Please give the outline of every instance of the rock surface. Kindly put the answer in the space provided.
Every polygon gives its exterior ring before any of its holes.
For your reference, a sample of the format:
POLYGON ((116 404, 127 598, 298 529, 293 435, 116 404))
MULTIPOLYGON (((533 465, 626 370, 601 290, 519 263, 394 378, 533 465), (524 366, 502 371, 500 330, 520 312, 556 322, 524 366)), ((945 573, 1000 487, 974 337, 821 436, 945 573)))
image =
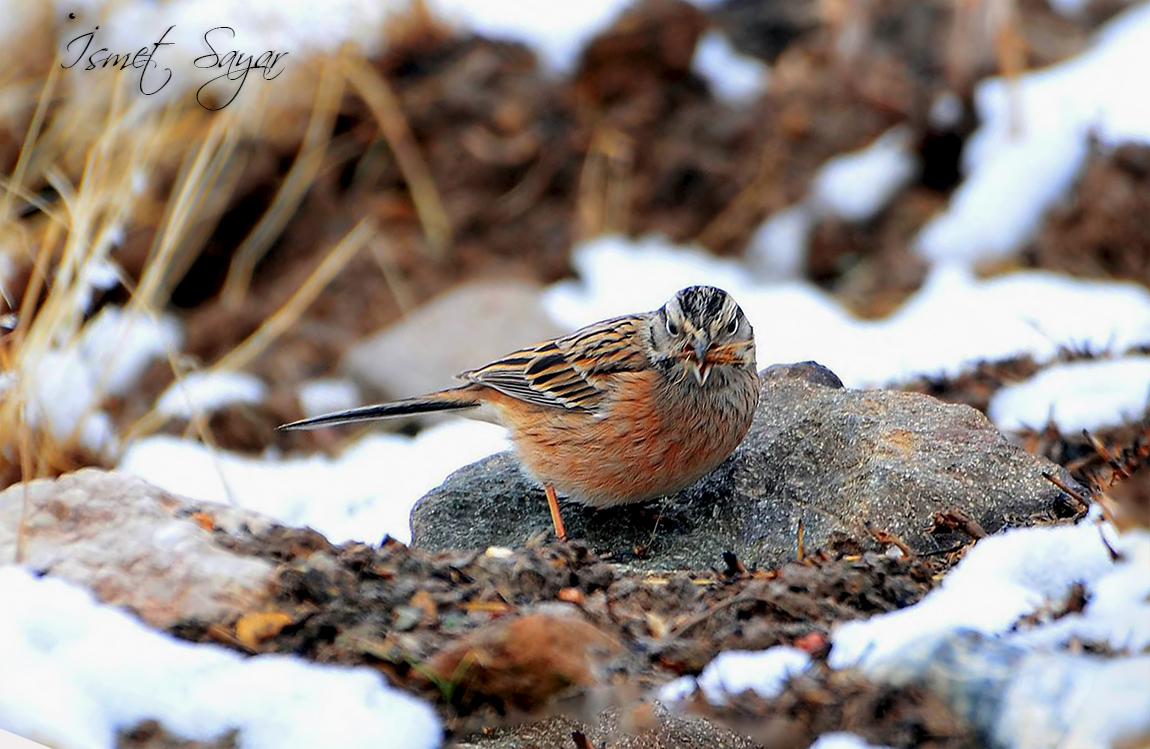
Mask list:
POLYGON ((540 287, 526 282, 490 280, 464 284, 420 307, 399 322, 348 349, 341 364, 343 372, 374 398, 391 399, 412 396, 459 384, 455 377, 460 372, 480 366, 521 347, 565 332, 549 316, 542 304, 540 287))
POLYGON ((15 485, 0 493, 0 565, 18 562, 91 589, 101 602, 128 606, 152 626, 167 628, 184 619, 229 620, 269 599, 274 567, 264 560, 231 552, 217 544, 209 527, 226 530, 244 527, 257 530, 271 523, 261 515, 226 506, 178 498, 134 476, 88 468, 56 479, 43 479, 15 485))
MULTIPOLYGON (((825 544, 836 530, 865 537, 867 522, 896 535, 921 552, 950 546, 959 539, 953 535, 929 533, 933 514, 959 508, 992 533, 1010 523, 1051 510, 1066 497, 1041 475, 1049 471, 1072 483, 1063 469, 1008 442, 979 411, 966 406, 945 404, 929 396, 894 391, 845 389, 831 371, 810 362, 764 369, 761 397, 754 423, 742 446, 713 473, 674 497, 635 506, 598 510, 564 502, 563 513, 569 535, 622 562, 638 555, 644 567, 702 569, 720 564, 723 551, 733 551, 747 564, 776 565, 795 556, 800 523, 808 549, 825 544)), ((413 546, 431 549, 521 545, 551 528, 543 491, 521 472, 514 457, 506 452, 465 467, 419 501, 412 513, 413 546)))

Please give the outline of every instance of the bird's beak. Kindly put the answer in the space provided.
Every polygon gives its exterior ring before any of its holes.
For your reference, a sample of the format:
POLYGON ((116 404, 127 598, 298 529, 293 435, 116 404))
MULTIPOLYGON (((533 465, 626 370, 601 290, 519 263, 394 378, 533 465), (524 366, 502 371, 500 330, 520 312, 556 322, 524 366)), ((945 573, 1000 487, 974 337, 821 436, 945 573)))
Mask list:
POLYGON ((694 349, 695 359, 693 363, 694 365, 692 372, 700 386, 705 384, 710 374, 710 366, 706 361, 706 355, 710 348, 710 341, 703 337, 695 338, 694 349))

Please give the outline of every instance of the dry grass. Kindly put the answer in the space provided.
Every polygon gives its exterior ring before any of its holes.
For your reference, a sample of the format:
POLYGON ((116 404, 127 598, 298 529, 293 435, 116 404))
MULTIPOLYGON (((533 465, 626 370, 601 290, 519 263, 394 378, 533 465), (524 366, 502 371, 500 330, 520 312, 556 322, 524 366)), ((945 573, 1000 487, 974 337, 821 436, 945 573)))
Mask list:
MULTIPOLYGON (((86 90, 74 91, 59 65, 49 65, 35 75, 0 88, 0 126, 22 143, 15 165, 0 181, 0 318, 15 315, 15 329, 0 328, 0 489, 16 481, 58 474, 86 464, 115 464, 116 445, 97 455, 82 444, 80 429, 86 417, 101 407, 108 373, 98 373, 97 396, 73 429, 38 418, 37 374, 61 352, 74 349, 92 314, 88 304, 96 269, 118 268, 116 252, 129 230, 147 228, 153 237, 136 285, 122 271, 117 274, 130 295, 125 310, 130 319, 159 318, 170 305, 172 291, 197 259, 231 202, 246 165, 244 142, 294 137, 285 122, 307 122, 299 131, 297 155, 265 213, 235 250, 223 292, 224 302, 243 299, 257 263, 280 236, 320 172, 342 96, 349 87, 359 91, 377 117, 412 185, 412 192, 432 248, 441 255, 450 241, 450 229, 433 183, 387 89, 361 59, 344 52, 308 63, 287 86, 297 98, 303 86, 311 103, 278 111, 267 86, 213 114, 199 108, 190 95, 159 105, 130 91, 126 79, 93 76, 82 79, 86 90), (21 270, 6 278, 4 268, 21 270)), ((241 369, 293 324, 349 259, 375 239, 373 227, 364 220, 334 244, 294 296, 243 343, 216 363, 212 370, 241 369)), ((165 421, 154 410, 119 434, 120 444, 156 430, 165 421)), ((167 351, 168 364, 178 381, 192 366, 179 351, 167 351)), ((203 417, 192 419, 192 429, 208 445, 214 444, 203 417)))

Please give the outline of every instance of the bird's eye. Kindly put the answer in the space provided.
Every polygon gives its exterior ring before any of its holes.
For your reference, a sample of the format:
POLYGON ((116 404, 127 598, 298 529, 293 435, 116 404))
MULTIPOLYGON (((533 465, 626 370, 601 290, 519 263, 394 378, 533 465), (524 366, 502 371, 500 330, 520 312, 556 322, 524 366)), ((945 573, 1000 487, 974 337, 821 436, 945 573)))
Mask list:
POLYGON ((726 332, 729 334, 734 334, 737 330, 739 326, 739 322, 737 318, 733 318, 726 327, 726 332))
POLYGON ((677 336, 679 333, 679 329, 677 325, 669 318, 667 318, 666 323, 666 328, 668 333, 673 336, 677 336))

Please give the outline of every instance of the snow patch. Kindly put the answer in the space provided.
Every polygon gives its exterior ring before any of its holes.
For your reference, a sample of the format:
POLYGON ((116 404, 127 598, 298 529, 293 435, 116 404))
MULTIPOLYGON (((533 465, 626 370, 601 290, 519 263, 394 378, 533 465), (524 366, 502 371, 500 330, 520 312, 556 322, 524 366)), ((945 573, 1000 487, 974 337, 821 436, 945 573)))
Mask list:
POLYGON ((868 221, 876 216, 906 187, 914 180, 920 169, 919 159, 911 152, 913 133, 908 126, 896 126, 882 135, 866 148, 834 157, 821 167, 814 179, 813 198, 818 208, 851 222, 860 223, 868 221))
POLYGON ((1130 72, 1150 69, 1150 5, 1140 4, 1115 17, 1097 34, 1091 49, 1065 62, 1020 76, 1014 83, 1001 78, 986 79, 977 85, 974 101, 981 126, 969 140, 962 156, 967 177, 955 192, 946 212, 928 222, 914 242, 916 251, 933 262, 955 261, 967 263, 1002 256, 1019 246, 1036 229, 1050 206, 1066 195, 1085 162, 1091 136, 1105 145, 1150 141, 1150 97, 1132 95, 1130 72))
POLYGON ((1150 399, 1150 357, 1129 357, 1115 360, 1082 361, 1050 366, 1026 381, 1002 387, 992 398, 987 412, 991 419, 1002 430, 1042 429, 1051 418, 1063 433, 1075 433, 1085 429, 1091 430, 1137 420, 1145 413, 1150 399))
POLYGON ((712 30, 703 34, 698 43, 692 61, 692 71, 707 82, 716 99, 732 106, 742 105, 754 100, 765 92, 768 84, 769 69, 767 65, 756 58, 743 54, 734 48, 727 37, 718 31, 712 30))
POLYGON ((1062 346, 1122 350, 1150 341, 1150 291, 1133 283, 1079 280, 1048 272, 1022 272, 981 280, 962 267, 935 267, 920 290, 886 320, 858 321, 831 296, 806 281, 760 284, 739 262, 715 258, 698 249, 675 247, 655 236, 636 241, 605 236, 578 246, 572 257, 581 281, 563 281, 546 290, 543 301, 556 320, 573 328, 616 315, 660 307, 677 289, 694 284, 711 284, 730 291, 754 326, 760 367, 777 362, 815 360, 832 369, 850 387, 878 386, 923 375, 954 375, 979 362, 1029 354, 1042 362, 1054 359, 1062 346))
POLYGON ((835 732, 821 735, 809 749, 889 749, 889 747, 868 744, 864 739, 854 734, 843 732, 835 732))
POLYGON ((97 453, 109 454, 117 450, 117 442, 110 418, 97 407, 105 395, 122 396, 132 389, 152 361, 178 349, 182 344, 182 332, 174 318, 166 316, 158 318, 131 313, 121 308, 108 306, 84 327, 74 345, 66 349, 51 349, 25 360, 20 378, 26 389, 25 417, 30 425, 48 428, 57 440, 64 441, 76 434, 81 445, 97 453))
POLYGON ((313 380, 302 383, 299 387, 298 396, 304 417, 309 418, 331 412, 350 409, 362 403, 362 397, 359 389, 355 383, 345 379, 331 378, 313 380))
POLYGON ((258 404, 267 399, 268 387, 262 380, 248 373, 225 371, 199 371, 189 373, 173 382, 157 401, 156 410, 163 415, 175 418, 190 419, 196 414, 207 414, 235 404, 258 404))
POLYGON ((118 730, 154 718, 175 735, 206 742, 232 729, 239 729, 241 746, 255 749, 328 746, 409 749, 439 747, 442 729, 431 707, 390 687, 374 669, 321 666, 288 656, 267 655, 248 658, 220 647, 183 642, 148 628, 126 612, 96 603, 89 593, 56 578, 37 578, 32 572, 16 566, 0 567, 0 597, 21 604, 0 608, 0 728, 48 745, 91 748, 116 746, 118 730))
POLYGON ((804 651, 790 646, 777 646, 767 650, 754 652, 733 650, 722 652, 711 661, 698 678, 683 677, 667 684, 659 691, 659 700, 667 704, 674 704, 691 696, 697 689, 701 689, 707 701, 714 706, 726 703, 726 698, 750 690, 767 699, 777 697, 792 676, 805 670, 810 665, 810 655, 804 651))
POLYGON ((539 55, 542 65, 555 74, 567 74, 573 70, 585 46, 596 35, 607 28, 630 4, 629 0, 587 0, 557 3, 487 2, 472 0, 432 0, 428 6, 443 19, 488 38, 522 43, 539 55))
POLYGON ((1130 533, 1109 542, 1131 552, 1120 563, 1113 562, 1100 534, 1113 530, 1087 520, 1075 526, 1038 527, 1014 530, 979 541, 944 579, 940 587, 914 606, 863 621, 843 623, 834 632, 829 664, 834 668, 861 667, 869 671, 897 661, 899 654, 911 644, 940 639, 963 628, 987 635, 1004 635, 1022 617, 1046 603, 1063 599, 1074 582, 1083 582, 1089 591, 1108 590, 1101 612, 1091 613, 1090 631, 1115 646, 1139 649, 1149 644, 1150 626, 1140 627, 1136 620, 1150 616, 1150 607, 1145 598, 1148 582, 1145 562, 1150 556, 1150 535, 1130 533), (1142 584, 1126 585, 1130 578, 1140 576, 1142 584))
POLYGON ((458 420, 427 428, 414 438, 376 433, 358 440, 336 459, 324 456, 252 458, 223 451, 213 451, 198 443, 167 436, 152 436, 127 446, 118 469, 138 475, 167 491, 202 500, 235 504, 270 516, 290 526, 311 526, 337 545, 351 539, 376 544, 386 535, 407 543, 410 539, 409 514, 416 501, 461 466, 509 447, 505 431, 494 425, 458 420))

